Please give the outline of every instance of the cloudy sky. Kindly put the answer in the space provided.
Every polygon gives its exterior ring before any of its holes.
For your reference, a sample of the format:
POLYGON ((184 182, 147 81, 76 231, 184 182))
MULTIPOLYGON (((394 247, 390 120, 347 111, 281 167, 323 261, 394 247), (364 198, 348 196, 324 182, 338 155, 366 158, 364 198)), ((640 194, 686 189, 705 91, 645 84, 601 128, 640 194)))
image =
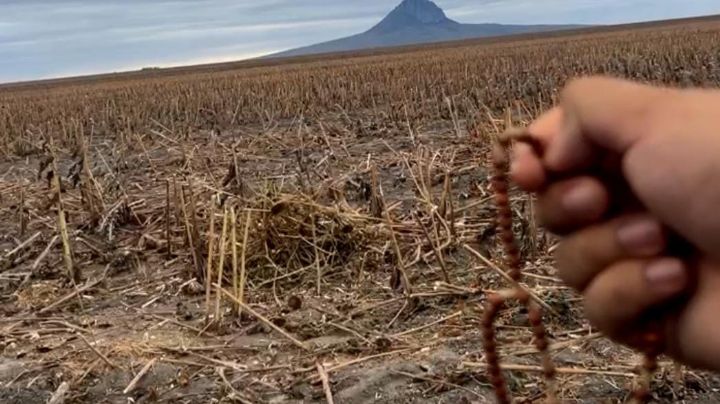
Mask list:
MULTIPOLYGON (((248 58, 357 33, 369 28, 391 10, 400 0, 0 0, 0 82, 4 82, 136 69, 147 66, 167 66, 227 61, 248 58)), ((435 0, 451 18, 463 22, 608 24, 720 13, 720 0, 435 0)))

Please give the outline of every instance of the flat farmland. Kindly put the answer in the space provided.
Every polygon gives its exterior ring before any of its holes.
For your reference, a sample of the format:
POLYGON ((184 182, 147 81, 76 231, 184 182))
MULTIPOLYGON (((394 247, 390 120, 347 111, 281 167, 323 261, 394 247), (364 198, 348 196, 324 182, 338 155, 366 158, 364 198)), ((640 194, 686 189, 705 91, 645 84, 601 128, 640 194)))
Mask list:
MULTIPOLYGON (((660 23, 369 52, 136 72, 0 86, 0 401, 7 403, 43 403, 64 391, 65 402, 298 403, 326 402, 329 393, 336 403, 493 402, 493 391, 486 373, 480 322, 487 295, 507 287, 502 249, 496 239, 496 214, 490 182, 492 140, 509 125, 521 126, 554 104, 565 82, 579 75, 604 74, 678 86, 720 86, 720 18, 704 18, 660 23)), ((599 336, 584 320, 581 298, 557 280, 551 253, 556 240, 535 224, 531 197, 511 188, 511 201, 528 289, 541 301, 553 358, 558 370, 558 394, 563 402, 624 402, 636 381, 639 356, 599 336)), ((510 304, 500 314, 497 341, 513 396, 525 402, 543 402, 545 390, 526 310, 510 304)), ((715 402, 720 383, 716 376, 677 367, 664 358, 651 385, 657 402, 715 402)))

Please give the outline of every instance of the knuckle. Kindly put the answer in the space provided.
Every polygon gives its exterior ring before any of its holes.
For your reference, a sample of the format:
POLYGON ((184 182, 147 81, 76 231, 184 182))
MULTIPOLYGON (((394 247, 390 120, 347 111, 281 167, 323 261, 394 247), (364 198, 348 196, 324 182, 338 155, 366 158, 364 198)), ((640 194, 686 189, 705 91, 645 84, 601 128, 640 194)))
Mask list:
POLYGON ((601 306, 601 302, 596 301, 592 296, 585 295, 584 304, 584 308, 585 316, 592 327, 606 334, 610 331, 608 326, 609 322, 607 318, 607 311, 601 306))
POLYGON ((576 287, 573 273, 575 272, 574 257, 576 250, 571 239, 566 239, 561 241, 554 253, 554 257, 557 269, 558 269, 558 275, 562 281, 571 286, 576 287))
POLYGON ((595 75, 588 75, 586 76, 578 77, 570 79, 565 85, 561 93, 562 99, 574 99, 575 95, 584 94, 589 87, 593 87, 595 83, 599 80, 605 80, 605 79, 595 75))
POLYGON ((665 117, 667 113, 666 102, 663 98, 657 97, 646 97, 643 102, 639 102, 632 108, 627 108, 622 115, 617 117, 617 125, 620 132, 629 134, 631 139, 650 138, 654 138, 658 132, 662 132, 665 122, 665 117))
POLYGON ((571 94, 577 90, 581 89, 589 82, 587 81, 593 80, 588 76, 584 76, 580 77, 576 77, 571 79, 566 83, 562 93, 571 94))
POLYGON ((614 336, 617 330, 623 326, 622 322, 623 314, 618 311, 622 311, 615 302, 623 302, 617 293, 617 288, 612 288, 616 290, 606 290, 604 294, 593 293, 585 295, 585 313, 587 318, 591 325, 607 335, 614 336))
POLYGON ((639 304, 637 296, 637 286, 624 275, 629 267, 621 264, 609 268, 604 271, 593 281, 584 294, 585 300, 585 312, 590 323, 608 336, 615 337, 633 320, 638 313, 639 304))
POLYGON ((536 210, 536 218, 538 222, 541 226, 551 228, 553 223, 551 209, 551 202, 547 193, 542 193, 538 195, 535 206, 536 210))

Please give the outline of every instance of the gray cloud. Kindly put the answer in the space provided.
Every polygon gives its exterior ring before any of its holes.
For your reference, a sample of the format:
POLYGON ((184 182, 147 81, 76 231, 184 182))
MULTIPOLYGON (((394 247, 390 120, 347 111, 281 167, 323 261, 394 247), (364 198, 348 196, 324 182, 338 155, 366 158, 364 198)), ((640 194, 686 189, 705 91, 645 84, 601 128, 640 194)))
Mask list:
MULTIPOLYGON (((368 29, 394 7, 396 0, 339 1, 335 0, 5 0, 0 0, 0 82, 133 69, 149 66, 163 66, 236 60, 349 35, 368 29)), ((538 0, 436 0, 450 17, 465 22, 534 23, 593 23, 602 24, 706 14, 720 12, 720 4, 715 0, 543 0, 541 6, 538 0)))
POLYGON ((720 3, 715 0, 552 0, 543 0, 541 6, 538 0, 490 0, 482 1, 482 6, 476 6, 469 2, 456 0, 447 2, 453 4, 448 14, 459 19, 478 21, 501 21, 509 23, 530 23, 551 24, 561 22, 587 24, 612 24, 686 17, 720 13, 720 3))

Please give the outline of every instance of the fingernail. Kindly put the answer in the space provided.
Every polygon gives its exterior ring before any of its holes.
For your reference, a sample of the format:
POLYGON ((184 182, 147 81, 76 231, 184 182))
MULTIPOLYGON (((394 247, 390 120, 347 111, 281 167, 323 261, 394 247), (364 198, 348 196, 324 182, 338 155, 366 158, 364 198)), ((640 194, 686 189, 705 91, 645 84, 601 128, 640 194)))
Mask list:
POLYGON ((574 214, 581 214, 593 208, 597 196, 595 190, 590 186, 586 184, 578 184, 578 185, 570 188, 562 198, 562 203, 565 210, 574 214))
POLYGON ((682 262, 676 259, 667 258, 655 261, 649 264, 645 269, 645 276, 647 281, 654 290, 664 293, 674 293, 684 288, 687 280, 686 270, 682 262))
POLYGON ((628 254, 639 256, 650 256, 660 253, 664 247, 664 242, 661 225, 658 221, 648 217, 642 217, 629 220, 620 226, 617 233, 618 241, 628 254))

